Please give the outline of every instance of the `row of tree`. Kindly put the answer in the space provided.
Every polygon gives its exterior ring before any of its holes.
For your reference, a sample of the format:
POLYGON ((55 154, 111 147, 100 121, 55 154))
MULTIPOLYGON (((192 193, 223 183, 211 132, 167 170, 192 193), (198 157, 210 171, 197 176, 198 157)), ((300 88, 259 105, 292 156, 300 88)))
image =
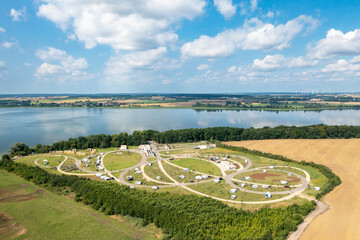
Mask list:
POLYGON ((315 202, 309 202, 302 205, 294 205, 278 208, 263 208, 254 212, 239 210, 214 199, 192 195, 184 195, 165 193, 155 193, 134 189, 114 183, 95 181, 74 176, 52 174, 41 168, 18 163, 5 159, 0 162, 0 168, 16 174, 33 183, 58 191, 70 190, 76 194, 76 200, 91 206, 95 209, 110 215, 127 215, 144 219, 144 221, 153 223, 165 233, 165 239, 250 239, 285 239, 290 232, 295 230, 298 224, 302 222, 304 217, 315 208, 315 202))
POLYGON ((298 127, 292 126, 280 126, 272 128, 266 127, 256 129, 252 128, 217 127, 211 128, 193 129, 171 130, 160 132, 152 130, 136 131, 131 134, 124 132, 119 134, 107 135, 103 134, 86 136, 86 137, 81 136, 77 138, 71 138, 66 141, 60 141, 56 142, 51 145, 44 145, 38 144, 34 147, 30 148, 24 144, 15 144, 10 150, 10 156, 22 155, 26 155, 32 152, 37 153, 45 153, 51 151, 73 149, 102 148, 115 147, 122 145, 139 145, 151 141, 156 141, 160 143, 192 142, 201 141, 231 141, 250 140, 273 139, 308 139, 331 138, 360 138, 360 126, 338 126, 316 125, 298 127))

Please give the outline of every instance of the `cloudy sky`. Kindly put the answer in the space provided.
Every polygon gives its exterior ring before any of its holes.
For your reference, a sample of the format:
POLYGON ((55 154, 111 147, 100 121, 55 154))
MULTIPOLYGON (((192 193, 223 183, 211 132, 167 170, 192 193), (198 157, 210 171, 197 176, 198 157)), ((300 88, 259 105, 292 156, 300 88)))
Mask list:
POLYGON ((84 0, 0 0, 0 93, 85 93, 180 92, 217 93, 306 91, 360 91, 360 2, 343 0, 293 0, 289 1, 265 0, 84 0))

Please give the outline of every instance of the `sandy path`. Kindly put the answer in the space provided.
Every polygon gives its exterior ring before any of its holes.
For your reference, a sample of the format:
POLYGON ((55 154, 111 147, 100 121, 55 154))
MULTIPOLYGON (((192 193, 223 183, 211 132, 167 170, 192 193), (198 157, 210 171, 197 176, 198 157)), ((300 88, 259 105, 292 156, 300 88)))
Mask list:
POLYGON ((247 141, 239 142, 234 144, 249 148, 282 155, 297 160, 313 161, 330 167, 342 180, 343 183, 321 200, 329 206, 329 210, 323 214, 315 218, 299 239, 360 239, 360 229, 359 225, 360 219, 360 160, 360 139, 321 139, 319 140, 275 140, 247 141))

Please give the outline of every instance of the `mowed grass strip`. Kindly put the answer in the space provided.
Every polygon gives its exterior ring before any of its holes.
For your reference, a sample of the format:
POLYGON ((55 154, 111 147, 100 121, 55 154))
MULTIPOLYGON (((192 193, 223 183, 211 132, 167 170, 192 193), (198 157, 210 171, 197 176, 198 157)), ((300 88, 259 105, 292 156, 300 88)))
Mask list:
MULTIPOLYGON (((156 239, 155 235, 159 233, 152 224, 146 227, 138 227, 126 221, 121 222, 96 211, 80 203, 77 203, 73 200, 53 193, 38 187, 20 178, 13 174, 0 170, 0 199, 8 198, 0 202, 0 212, 4 212, 12 218, 14 222, 19 224, 26 228, 26 233, 15 239, 51 239, 55 240, 60 239, 141 239, 156 239)), ((0 239, 3 239, 1 233, 0 231, 0 239)))
POLYGON ((193 158, 179 158, 181 159, 176 159, 171 162, 173 163, 184 168, 188 168, 191 170, 207 174, 219 176, 221 175, 221 171, 220 170, 216 165, 204 160, 197 159, 193 158))
POLYGON ((174 182, 170 180, 170 179, 166 177, 164 173, 160 170, 158 163, 159 162, 156 162, 151 165, 153 166, 150 166, 146 165, 144 169, 145 169, 145 173, 150 177, 156 180, 158 180, 158 179, 155 177, 160 176, 162 179, 158 181, 160 181, 172 183, 174 182))
POLYGON ((135 153, 131 152, 122 152, 118 153, 110 153, 105 156, 104 161, 105 168, 111 171, 116 170, 120 170, 126 168, 132 167, 140 162, 142 158, 140 154, 135 153))

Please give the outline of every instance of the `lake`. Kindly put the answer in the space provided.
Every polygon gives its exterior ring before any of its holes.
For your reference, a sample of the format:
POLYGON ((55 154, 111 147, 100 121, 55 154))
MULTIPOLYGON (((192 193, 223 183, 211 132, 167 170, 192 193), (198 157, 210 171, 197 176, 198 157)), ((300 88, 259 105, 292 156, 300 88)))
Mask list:
POLYGON ((245 128, 252 127, 259 128, 265 126, 273 127, 280 125, 299 126, 316 124, 337 125, 360 125, 360 111, 354 110, 347 110, 312 112, 281 112, 259 111, 197 111, 190 109, 96 109, 74 108, 0 108, 0 153, 4 153, 16 142, 24 142, 30 146, 33 146, 38 143, 45 144, 49 144, 59 140, 66 140, 71 137, 83 136, 102 133, 109 134, 124 132, 131 133, 136 130, 152 129, 162 131, 172 129, 195 128, 200 128, 222 126, 241 127, 245 128))

